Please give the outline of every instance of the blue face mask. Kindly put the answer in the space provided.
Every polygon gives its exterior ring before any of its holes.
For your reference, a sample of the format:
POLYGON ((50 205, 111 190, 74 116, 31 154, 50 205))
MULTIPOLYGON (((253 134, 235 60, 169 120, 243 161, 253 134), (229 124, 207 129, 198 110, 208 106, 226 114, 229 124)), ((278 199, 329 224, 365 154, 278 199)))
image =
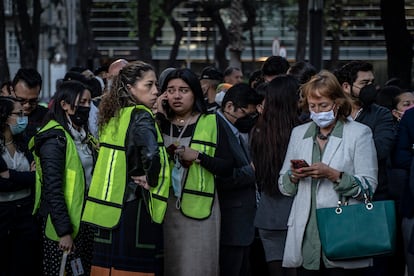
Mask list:
POLYGON ((182 191, 181 182, 182 178, 184 169, 180 162, 177 159, 171 173, 172 187, 173 185, 174 195, 178 198, 182 197, 181 196, 181 189, 182 191))
POLYGON ((17 116, 16 124, 12 125, 9 125, 12 135, 16 135, 22 133, 26 128, 28 124, 28 117, 26 116, 19 116, 18 118, 17 116))

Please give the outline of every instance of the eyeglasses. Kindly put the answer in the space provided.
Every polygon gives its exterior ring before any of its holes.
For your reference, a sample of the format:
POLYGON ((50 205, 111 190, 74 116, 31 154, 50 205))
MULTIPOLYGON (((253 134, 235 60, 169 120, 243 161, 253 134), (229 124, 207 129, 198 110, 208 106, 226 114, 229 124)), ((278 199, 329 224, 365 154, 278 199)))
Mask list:
POLYGON ((245 116, 248 116, 254 118, 257 116, 258 116, 258 112, 256 111, 249 113, 241 107, 239 109, 242 111, 245 116))
POLYGON ((39 99, 38 98, 28 99, 23 98, 19 97, 16 97, 16 100, 22 104, 20 105, 30 104, 28 105, 32 106, 36 105, 39 101, 39 99))
POLYGON ((18 111, 20 112, 12 112, 11 115, 17 115, 19 117, 23 117, 24 116, 24 112, 22 111, 18 111))

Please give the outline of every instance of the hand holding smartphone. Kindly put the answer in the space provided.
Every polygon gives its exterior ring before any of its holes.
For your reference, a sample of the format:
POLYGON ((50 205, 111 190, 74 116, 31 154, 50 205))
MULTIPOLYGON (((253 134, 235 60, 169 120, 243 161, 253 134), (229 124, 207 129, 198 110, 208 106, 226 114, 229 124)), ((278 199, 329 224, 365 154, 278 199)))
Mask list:
POLYGON ((291 161, 292 167, 295 169, 297 169, 305 167, 309 167, 309 164, 303 159, 294 159, 292 160, 291 161))

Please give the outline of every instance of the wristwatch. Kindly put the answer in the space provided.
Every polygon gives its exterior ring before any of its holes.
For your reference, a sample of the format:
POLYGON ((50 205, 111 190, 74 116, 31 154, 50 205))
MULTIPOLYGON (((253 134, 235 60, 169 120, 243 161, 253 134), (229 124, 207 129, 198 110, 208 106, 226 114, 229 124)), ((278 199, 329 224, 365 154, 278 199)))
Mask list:
POLYGON ((340 172, 339 178, 337 180, 333 181, 333 183, 338 185, 339 184, 340 184, 343 174, 343 172, 340 172))

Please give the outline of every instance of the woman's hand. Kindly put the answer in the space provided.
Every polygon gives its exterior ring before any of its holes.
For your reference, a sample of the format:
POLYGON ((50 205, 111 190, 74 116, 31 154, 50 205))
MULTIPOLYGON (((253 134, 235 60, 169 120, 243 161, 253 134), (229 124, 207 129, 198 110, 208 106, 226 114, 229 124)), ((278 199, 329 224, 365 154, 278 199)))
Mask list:
POLYGON ((142 175, 144 176, 131 176, 132 180, 133 178, 134 183, 135 183, 139 186, 147 190, 151 189, 150 188, 150 186, 148 184, 146 175, 142 175))
POLYGON ((165 117, 167 116, 163 103, 167 102, 168 105, 167 92, 165 92, 159 96, 156 101, 156 111, 163 114, 165 117))
POLYGON ((187 146, 180 146, 182 147, 178 147, 175 151, 175 153, 179 155, 180 160, 189 161, 194 161, 198 158, 199 152, 187 146))
POLYGON ((10 179, 10 175, 8 170, 1 172, 0 173, 0 177, 8 179, 9 177, 10 179))
POLYGON ((31 161, 33 162, 30 164, 30 170, 31 172, 36 171, 36 165, 35 161, 31 161))
POLYGON ((340 178, 340 172, 336 170, 321 162, 316 162, 318 163, 314 163, 308 167, 305 167, 294 170, 298 172, 298 177, 311 177, 317 179, 326 178, 332 181, 333 182, 340 178))
POLYGON ((59 249, 63 251, 67 251, 69 253, 73 252, 75 250, 75 246, 74 245, 73 240, 70 234, 60 237, 59 244, 59 249))

